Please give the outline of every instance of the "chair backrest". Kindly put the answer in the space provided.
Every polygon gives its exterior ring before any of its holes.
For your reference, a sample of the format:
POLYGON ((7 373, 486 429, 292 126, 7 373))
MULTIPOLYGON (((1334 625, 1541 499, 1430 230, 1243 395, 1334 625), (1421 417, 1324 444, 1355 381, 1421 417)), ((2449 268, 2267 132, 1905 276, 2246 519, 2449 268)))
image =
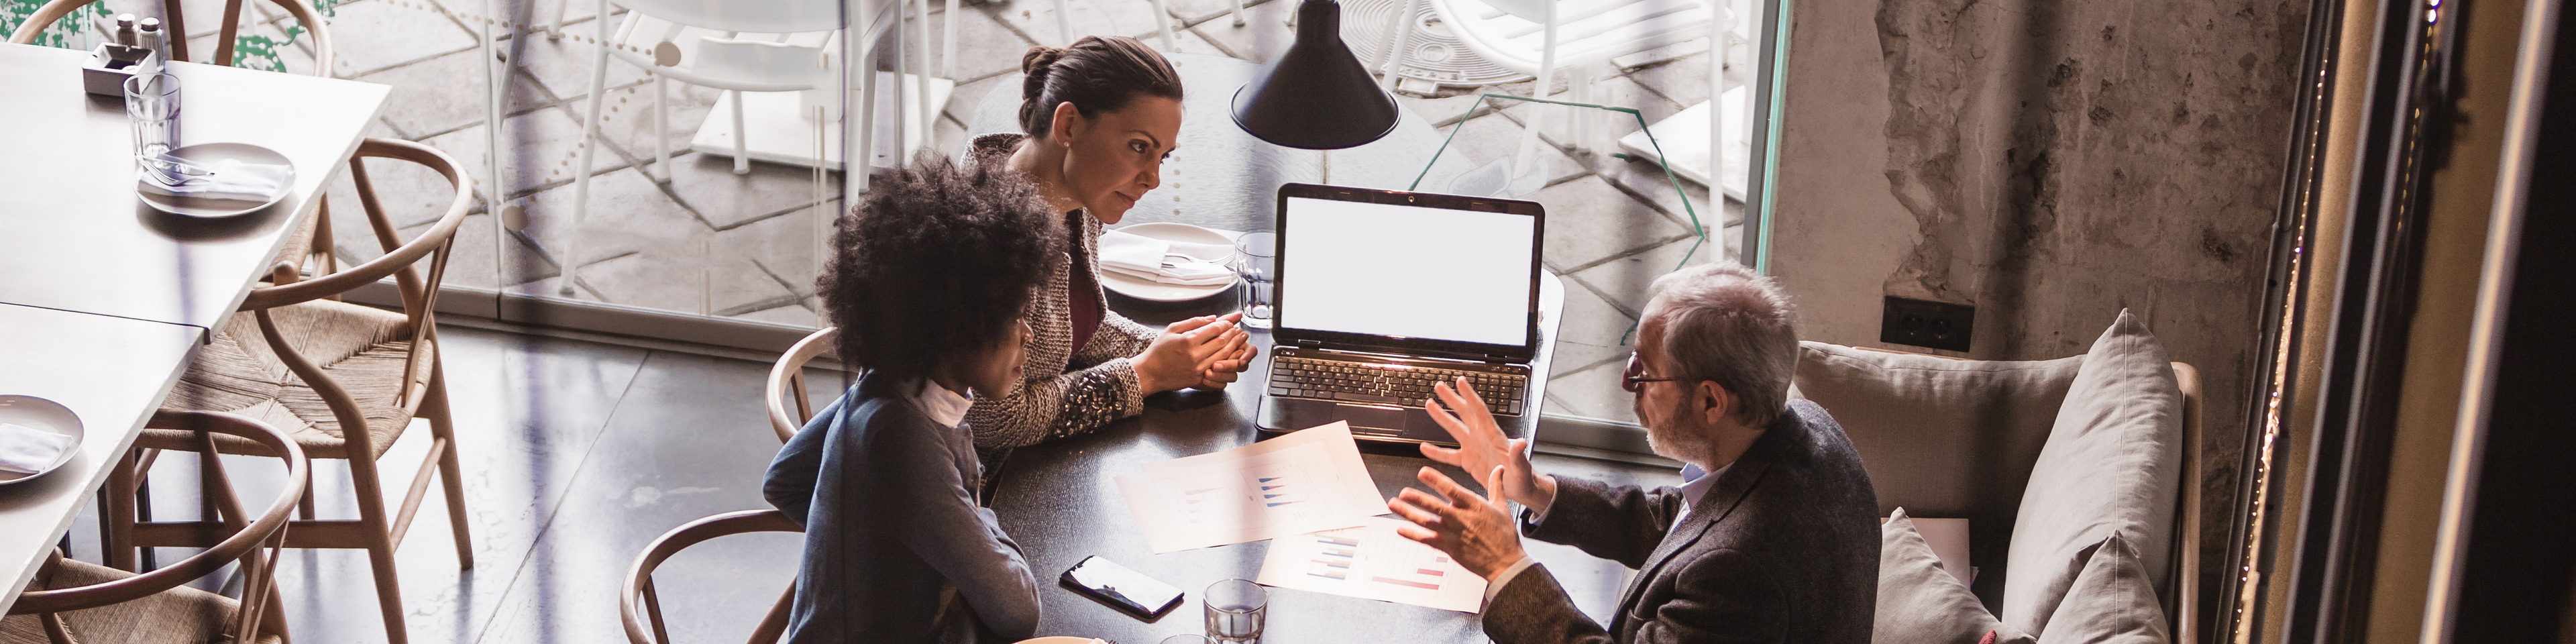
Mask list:
POLYGON ((841 3, 837 0, 615 0, 617 4, 656 18, 686 25, 724 31, 759 33, 795 33, 836 30, 841 28, 841 3))
MULTIPOLYGON (((1980 361, 1803 341, 1794 383, 1800 394, 1822 405, 1844 427, 1867 466, 1883 513, 1902 505, 1910 515, 1970 519, 1970 557, 1981 569, 1974 585, 1981 597, 1999 597, 2011 532, 2025 486, 2084 356, 2038 361, 1980 361)), ((2199 456, 2203 397, 2198 371, 2187 363, 2173 362, 2173 368, 2182 397, 2179 499, 2172 522, 2175 574, 2167 576, 2174 592, 2160 592, 2174 621, 2176 641, 2197 626, 2202 467, 2199 456)))
MULTIPOLYGON (((296 19, 310 37, 315 63, 313 74, 328 77, 335 60, 327 25, 313 9, 299 0, 268 0, 296 19)), ((20 44, 33 44, 42 32, 75 9, 102 0, 53 0, 41 6, 11 35, 9 42, 20 44)), ((233 65, 235 45, 244 0, 226 0, 212 64, 226 66, 233 65)), ((193 62, 205 62, 189 55, 186 23, 181 0, 162 0, 172 59, 193 62)))
POLYGON ((198 431, 200 467, 211 469, 210 480, 227 481, 211 434, 226 434, 254 441, 279 456, 287 475, 276 499, 256 518, 247 515, 229 485, 214 485, 205 491, 233 533, 214 546, 175 563, 141 574, 77 588, 26 591, 10 608, 10 614, 51 614, 123 603, 170 590, 213 573, 234 562, 240 562, 245 573, 242 600, 234 628, 234 641, 252 641, 248 634, 278 632, 282 624, 261 625, 273 599, 273 573, 291 512, 296 508, 310 476, 309 462, 297 443, 280 430, 252 419, 228 413, 162 410, 149 419, 146 428, 198 431))
POLYGON ((766 404, 771 425, 782 444, 791 438, 814 413, 806 388, 803 369, 817 354, 836 349, 837 327, 826 327, 807 336, 796 343, 773 365, 764 388, 766 404))
MULTIPOLYGON (((652 575, 661 563, 685 548, 721 536, 759 532, 802 532, 802 528, 778 510, 748 510, 715 515, 692 521, 675 528, 654 540, 633 563, 621 587, 620 612, 624 629, 631 644, 669 644, 670 640, 662 616, 652 575)), ((784 632, 794 594, 792 583, 752 633, 748 644, 774 644, 784 632)))

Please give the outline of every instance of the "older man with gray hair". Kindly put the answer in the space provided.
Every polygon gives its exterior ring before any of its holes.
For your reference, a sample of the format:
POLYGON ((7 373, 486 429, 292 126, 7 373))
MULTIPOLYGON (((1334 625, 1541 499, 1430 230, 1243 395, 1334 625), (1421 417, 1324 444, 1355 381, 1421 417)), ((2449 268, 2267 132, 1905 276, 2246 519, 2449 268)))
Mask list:
POLYGON ((1873 489, 1843 429, 1818 405, 1787 397, 1798 349, 1790 304, 1771 280, 1734 265, 1702 265, 1657 278, 1622 380, 1656 453, 1684 462, 1684 485, 1650 490, 1534 473, 1527 439, 1505 440, 1482 402, 1465 388, 1442 385, 1428 408, 1461 447, 1424 447, 1425 456, 1478 475, 1491 500, 1426 466, 1418 476, 1434 493, 1407 488, 1388 507, 1416 525, 1402 528, 1404 535, 1437 548, 1489 582, 1482 625, 1501 644, 1549 642, 1781 642, 1859 644, 1870 642, 1880 544, 1873 489), (1572 546, 1637 570, 1606 627, 1583 614, 1549 573, 1524 554, 1518 538, 1522 535, 1572 546), (1502 501, 1523 505, 1517 524, 1502 501))

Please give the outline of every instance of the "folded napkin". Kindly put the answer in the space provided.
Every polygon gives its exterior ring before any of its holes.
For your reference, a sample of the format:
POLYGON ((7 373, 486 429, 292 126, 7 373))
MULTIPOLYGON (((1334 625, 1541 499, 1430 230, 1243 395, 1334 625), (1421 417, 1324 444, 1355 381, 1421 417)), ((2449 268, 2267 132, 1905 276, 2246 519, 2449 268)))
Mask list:
POLYGON ((1235 280, 1235 272, 1224 263, 1234 252, 1232 245, 1168 241, 1116 230, 1106 230, 1098 240, 1101 269, 1135 278, 1165 284, 1192 286, 1211 286, 1229 284, 1235 280))
POLYGON ((164 196, 232 200, 265 203, 282 193, 291 174, 291 167, 283 164, 246 163, 236 159, 223 159, 210 163, 195 163, 205 169, 177 168, 171 171, 181 180, 175 185, 163 185, 158 181, 148 180, 140 182, 142 189, 164 196))
POLYGON ((36 473, 53 464, 62 453, 71 447, 72 437, 43 430, 0 422, 0 471, 28 474, 36 473))

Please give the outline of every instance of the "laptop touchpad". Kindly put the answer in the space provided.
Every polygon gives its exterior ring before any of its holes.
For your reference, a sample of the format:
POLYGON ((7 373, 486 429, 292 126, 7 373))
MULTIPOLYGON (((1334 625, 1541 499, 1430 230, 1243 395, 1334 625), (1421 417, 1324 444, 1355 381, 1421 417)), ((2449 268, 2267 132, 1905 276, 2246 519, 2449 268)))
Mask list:
POLYGON ((1404 410, 1396 408, 1388 408, 1348 405, 1336 405, 1333 419, 1347 422, 1355 428, 1366 428, 1399 431, 1404 430, 1406 423, 1404 410))

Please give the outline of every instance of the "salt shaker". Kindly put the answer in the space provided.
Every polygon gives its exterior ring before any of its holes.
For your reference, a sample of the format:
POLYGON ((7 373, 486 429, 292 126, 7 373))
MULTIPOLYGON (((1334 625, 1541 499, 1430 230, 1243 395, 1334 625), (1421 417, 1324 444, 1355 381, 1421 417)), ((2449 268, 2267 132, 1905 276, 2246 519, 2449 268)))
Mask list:
POLYGON ((161 21, 152 17, 144 17, 137 23, 137 33, 139 46, 153 51, 160 62, 166 64, 170 55, 166 35, 163 31, 161 21))
POLYGON ((114 41, 118 44, 131 47, 139 45, 136 27, 137 19, 133 13, 118 14, 115 19, 114 41))

